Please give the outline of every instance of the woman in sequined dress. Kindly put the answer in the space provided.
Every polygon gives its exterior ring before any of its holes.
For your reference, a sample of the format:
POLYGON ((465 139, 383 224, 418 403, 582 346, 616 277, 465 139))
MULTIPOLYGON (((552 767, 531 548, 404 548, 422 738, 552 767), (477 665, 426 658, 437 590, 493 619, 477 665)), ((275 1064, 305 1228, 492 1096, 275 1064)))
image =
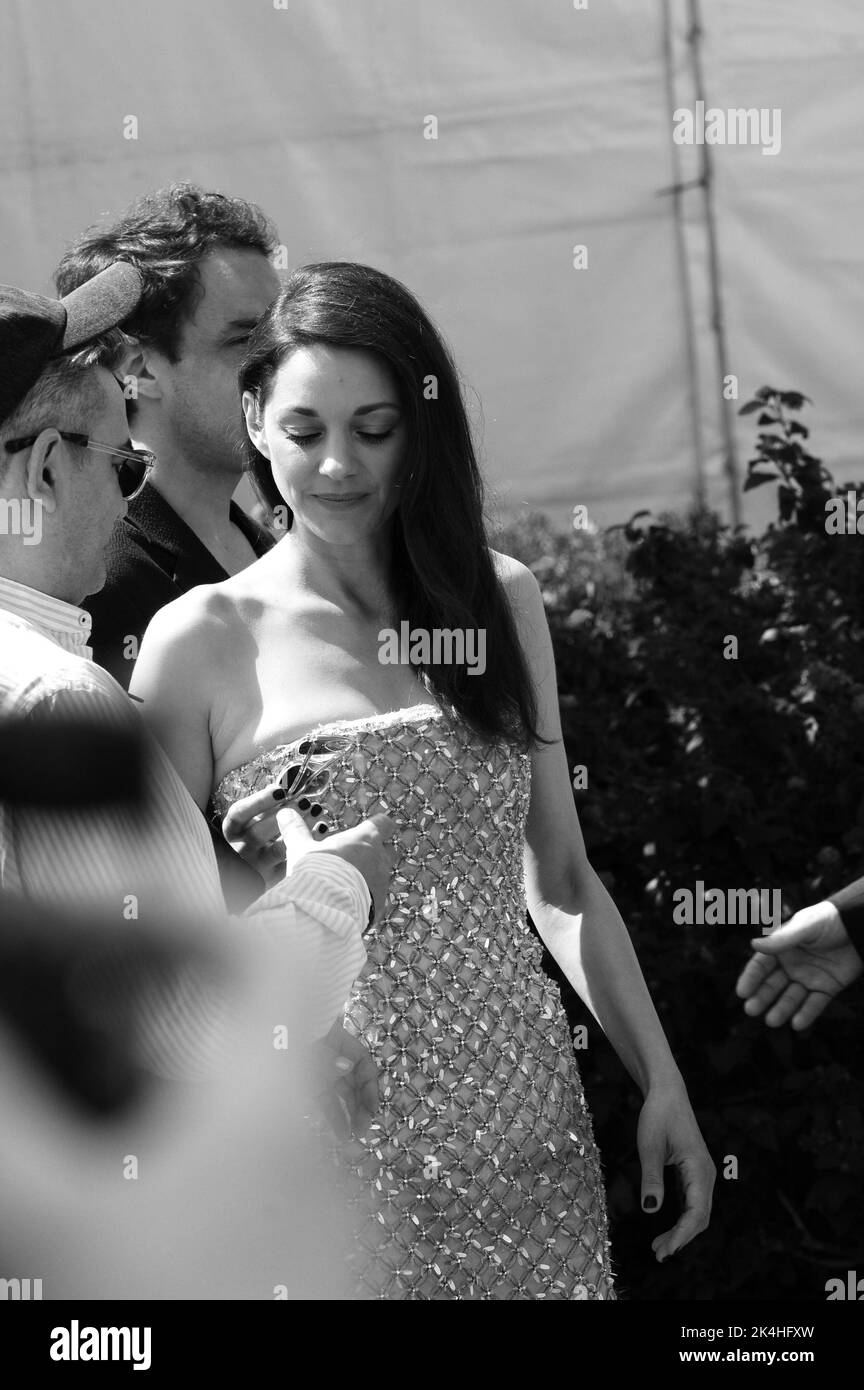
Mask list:
POLYGON ((637 1128, 646 1210, 663 1201, 663 1165, 678 1166, 686 1209, 652 1245, 661 1261, 707 1226, 714 1171, 620 916, 585 856, 560 729, 553 654, 539 586, 527 567, 489 549, 483 525, 481 484, 455 366, 435 327, 405 287, 368 267, 333 262, 297 270, 252 334, 241 378, 253 476, 264 499, 287 518, 288 532, 266 557, 222 583, 197 589, 158 613, 143 643, 132 686, 198 803, 223 813, 235 799, 269 785, 310 747, 330 749, 329 783, 306 813, 336 830, 383 809, 398 826, 396 870, 385 909, 367 939, 368 963, 346 1008, 346 1026, 363 1039, 379 1067, 381 1107, 371 1128, 342 1147, 338 1163, 359 1210, 355 1262, 360 1297, 614 1299, 601 1165, 558 992, 540 968, 541 943, 525 923, 526 900, 539 935, 595 1016, 645 1096, 637 1128))

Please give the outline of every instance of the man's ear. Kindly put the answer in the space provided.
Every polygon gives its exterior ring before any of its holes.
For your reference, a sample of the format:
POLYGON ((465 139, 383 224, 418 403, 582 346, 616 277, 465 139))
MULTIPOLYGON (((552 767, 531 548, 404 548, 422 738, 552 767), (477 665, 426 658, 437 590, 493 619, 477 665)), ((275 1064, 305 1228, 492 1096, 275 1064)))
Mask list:
POLYGON ((60 456, 64 442, 56 429, 50 428, 42 430, 31 448, 25 469, 25 483, 27 494, 34 502, 38 500, 45 512, 54 512, 58 504, 58 485, 62 488, 60 456))
POLYGON ((261 420, 263 412, 260 411, 257 398, 251 390, 245 390, 242 397, 242 406, 246 422, 247 433, 258 452, 270 460, 270 451, 261 420))
POLYGON ((149 346, 143 344, 137 339, 125 334, 126 340, 126 347, 113 370, 124 389, 124 394, 133 399, 144 397, 151 399, 160 399, 162 395, 158 374, 154 361, 155 353, 149 346))

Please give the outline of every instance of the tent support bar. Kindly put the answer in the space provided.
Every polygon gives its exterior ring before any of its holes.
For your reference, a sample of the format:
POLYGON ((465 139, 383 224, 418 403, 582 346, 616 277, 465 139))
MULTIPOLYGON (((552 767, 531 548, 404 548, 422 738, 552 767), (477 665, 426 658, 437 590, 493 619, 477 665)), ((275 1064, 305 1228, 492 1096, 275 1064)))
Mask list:
MULTIPOLYGON (((729 375, 725 322, 721 292, 719 257, 713 189, 713 171, 710 147, 704 143, 700 145, 703 195, 708 243, 712 314, 712 329, 714 333, 719 373, 722 383, 729 375)), ((721 420, 725 452, 725 470, 728 482, 730 511, 733 527, 741 525, 741 497, 739 483, 739 473, 732 410, 733 404, 720 390, 721 420)), ((696 101, 704 101, 704 84, 700 49, 703 33, 700 10, 700 0, 688 0, 690 19, 688 38, 692 55, 696 101)))

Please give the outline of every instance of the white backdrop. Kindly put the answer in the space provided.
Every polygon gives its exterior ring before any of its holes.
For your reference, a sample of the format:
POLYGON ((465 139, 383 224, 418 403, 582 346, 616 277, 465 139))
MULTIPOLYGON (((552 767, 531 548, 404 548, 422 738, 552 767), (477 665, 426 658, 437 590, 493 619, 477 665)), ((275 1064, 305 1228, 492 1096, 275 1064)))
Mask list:
MULTIPOLYGON (((555 0, 275 0, 182 0, 7 0, 0 13, 0 279, 45 292, 64 244, 82 227, 125 206, 136 194, 174 179, 188 179, 256 200, 275 218, 292 262, 324 258, 363 259, 399 276, 421 297, 451 340, 471 391, 488 476, 505 506, 540 505, 562 520, 582 501, 600 523, 622 519, 637 507, 682 504, 692 489, 693 469, 684 328, 671 199, 657 194, 673 180, 671 120, 664 83, 660 0, 589 0, 588 10, 555 0), (576 243, 588 245, 588 269, 572 268, 576 243), (124 139, 124 117, 137 116, 138 139, 124 139), (424 139, 424 117, 437 117, 438 140, 424 139)), ((706 96, 716 107, 782 108, 782 146, 774 158, 753 147, 715 147, 718 226, 731 365, 745 396, 764 381, 813 396, 814 448, 841 478, 860 476, 864 415, 860 385, 864 286, 862 79, 864 72, 864 9, 858 0, 704 0, 706 96)), ((712 353, 699 194, 687 193, 688 256, 697 302, 702 408, 713 500, 722 505, 719 382, 712 353)), ((679 104, 688 104, 685 0, 672 0, 679 104)), ((748 455, 752 422, 740 432, 742 465, 748 455)), ((692 172, 697 151, 682 151, 692 172)))

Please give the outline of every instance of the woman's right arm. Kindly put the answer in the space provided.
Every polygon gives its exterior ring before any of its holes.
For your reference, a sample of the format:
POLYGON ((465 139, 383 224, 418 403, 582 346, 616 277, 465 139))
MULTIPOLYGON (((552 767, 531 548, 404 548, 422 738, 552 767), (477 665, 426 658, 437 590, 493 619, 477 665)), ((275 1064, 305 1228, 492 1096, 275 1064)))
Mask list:
POLYGON ((213 693, 220 688, 216 672, 218 647, 225 642, 225 628, 218 609, 225 602, 208 593, 209 586, 195 589, 159 611, 147 627, 128 691, 138 705, 143 717, 167 753, 194 800, 203 811, 211 794, 214 771, 214 754, 211 734, 213 693))

